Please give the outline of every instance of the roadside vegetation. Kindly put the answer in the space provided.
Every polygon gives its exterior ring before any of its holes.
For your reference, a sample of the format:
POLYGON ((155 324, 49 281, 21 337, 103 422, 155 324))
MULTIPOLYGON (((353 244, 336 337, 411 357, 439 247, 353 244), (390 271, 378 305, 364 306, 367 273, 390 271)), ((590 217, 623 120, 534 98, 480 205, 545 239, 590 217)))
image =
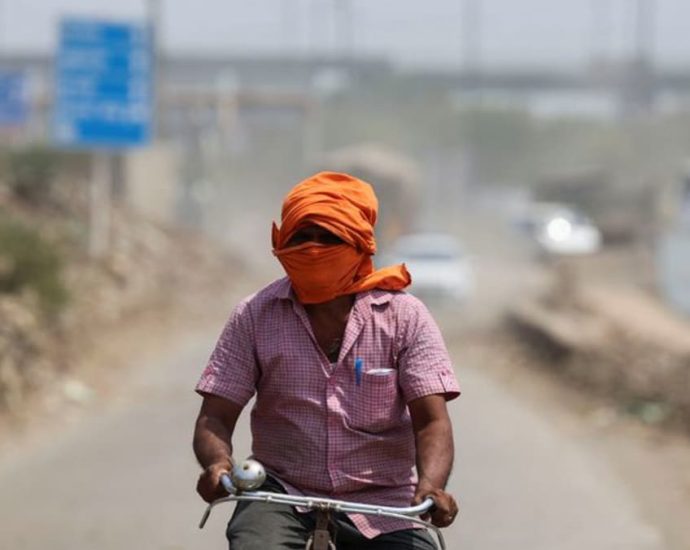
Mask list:
MULTIPOLYGON (((69 303, 69 294, 64 279, 64 269, 67 250, 58 235, 62 232, 60 224, 50 223, 56 216, 43 214, 57 206, 54 188, 60 165, 60 156, 57 152, 41 147, 3 150, 0 156, 0 412, 19 410, 24 396, 44 379, 51 348, 60 349, 58 338, 64 313, 69 303)), ((60 355, 57 351, 53 357, 58 364, 60 355)))
MULTIPOLYGON (((182 300, 193 300, 199 290, 209 291, 226 282, 228 256, 196 235, 152 221, 135 211, 123 199, 112 198, 110 240, 107 252, 95 259, 88 254, 88 203, 90 160, 86 154, 57 151, 40 145, 0 151, 0 417, 20 418, 30 413, 46 389, 53 392, 50 403, 63 400, 80 402, 92 394, 79 379, 78 369, 104 369, 107 365, 88 359, 103 345, 105 334, 109 345, 117 328, 137 326, 147 314, 158 319, 167 311, 171 316, 182 300)), ((195 307, 185 304, 191 319, 195 307)))
POLYGON ((62 272, 64 260, 59 248, 41 236, 39 232, 25 224, 6 215, 0 221, 0 293, 7 295, 29 295, 31 300, 35 300, 43 313, 50 316, 58 316, 68 302, 68 293, 62 278, 62 272))

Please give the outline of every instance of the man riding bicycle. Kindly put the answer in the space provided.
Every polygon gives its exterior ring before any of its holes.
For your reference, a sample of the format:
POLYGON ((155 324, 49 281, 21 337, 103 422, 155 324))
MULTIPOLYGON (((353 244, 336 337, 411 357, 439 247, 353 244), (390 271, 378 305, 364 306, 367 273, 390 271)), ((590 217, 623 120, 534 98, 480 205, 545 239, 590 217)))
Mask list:
MULTIPOLYGON (((402 291, 412 281, 404 265, 375 270, 371 258, 377 249, 373 231, 378 203, 370 185, 346 174, 322 172, 298 184, 284 199, 280 228, 273 226, 273 251, 288 275, 242 301, 232 313, 196 388, 203 398, 194 434, 194 451, 203 470, 197 484, 198 493, 208 502, 226 495, 219 478, 232 469, 232 435, 241 409, 256 395, 251 415, 253 457, 264 465, 269 476, 261 490, 333 498, 389 506, 417 504, 430 495, 436 503, 430 521, 440 528, 452 524, 459 507, 445 488, 453 463, 453 437, 445 402, 459 395, 458 385, 438 327, 421 301, 402 291)), ((315 526, 314 514, 264 503, 240 502, 226 532, 232 550, 302 548, 315 526)), ((433 549, 434 543, 426 531, 403 519, 357 514, 334 514, 330 527, 340 549, 433 549)))

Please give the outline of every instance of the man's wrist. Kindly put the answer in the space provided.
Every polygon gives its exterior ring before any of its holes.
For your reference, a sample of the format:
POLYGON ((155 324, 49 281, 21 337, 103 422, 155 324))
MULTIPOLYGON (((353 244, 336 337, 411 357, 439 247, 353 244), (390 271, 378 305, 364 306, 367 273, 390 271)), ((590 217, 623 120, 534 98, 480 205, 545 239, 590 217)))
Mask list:
POLYGON ((417 491, 424 490, 428 490, 430 491, 438 489, 445 490, 445 484, 441 484, 435 483, 431 480, 427 478, 420 478, 417 484, 417 491))

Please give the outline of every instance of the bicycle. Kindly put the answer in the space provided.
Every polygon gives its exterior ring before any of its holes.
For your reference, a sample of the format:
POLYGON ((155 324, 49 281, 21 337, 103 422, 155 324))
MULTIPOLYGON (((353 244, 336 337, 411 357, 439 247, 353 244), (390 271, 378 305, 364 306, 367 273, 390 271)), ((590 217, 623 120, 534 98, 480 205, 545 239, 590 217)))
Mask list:
POLYGON ((337 550, 330 538, 329 527, 331 514, 335 512, 368 514, 407 520, 422 526, 434 533, 440 550, 446 550, 445 542, 440 529, 429 522, 422 520, 419 516, 429 511, 434 505, 433 499, 428 498, 419 505, 407 507, 392 507, 358 503, 318 497, 300 496, 260 491, 256 491, 265 481, 266 475, 263 466, 255 460, 249 459, 235 465, 230 475, 224 474, 221 478, 221 482, 228 495, 212 502, 208 505, 198 527, 203 528, 207 521, 213 508, 219 504, 230 502, 246 501, 278 504, 301 507, 316 512, 316 526, 314 532, 306 542, 305 550, 337 550))

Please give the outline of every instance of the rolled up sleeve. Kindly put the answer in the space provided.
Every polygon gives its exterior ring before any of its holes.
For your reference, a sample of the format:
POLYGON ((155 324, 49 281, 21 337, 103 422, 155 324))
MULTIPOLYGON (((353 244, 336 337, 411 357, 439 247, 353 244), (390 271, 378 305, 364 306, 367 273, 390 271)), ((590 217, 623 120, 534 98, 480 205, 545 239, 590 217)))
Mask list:
POLYGON ((416 298, 410 297, 402 311, 401 328, 398 346, 398 360, 399 382, 405 401, 409 402, 420 397, 441 393, 448 401, 460 395, 460 389, 440 329, 425 306, 416 298))
POLYGON ((252 319, 247 303, 242 302, 235 308, 225 326, 195 389, 199 393, 216 395, 229 400, 244 407, 254 394, 259 374, 258 364, 256 360, 252 319))

